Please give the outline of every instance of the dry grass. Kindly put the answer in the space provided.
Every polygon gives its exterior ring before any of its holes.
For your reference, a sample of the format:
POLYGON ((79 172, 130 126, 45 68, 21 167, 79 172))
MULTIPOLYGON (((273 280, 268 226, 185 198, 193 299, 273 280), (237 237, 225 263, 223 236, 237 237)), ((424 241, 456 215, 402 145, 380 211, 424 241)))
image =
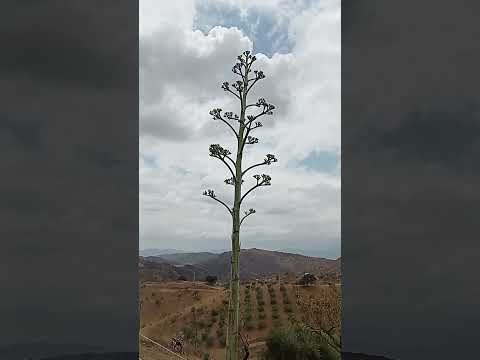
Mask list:
MULTIPOLYGON (((201 358, 203 353, 208 352, 213 359, 223 358, 226 320, 227 298, 228 293, 225 289, 192 282, 170 282, 168 283, 154 283, 140 288, 140 318, 142 334, 166 345, 171 337, 181 333, 190 332, 185 349, 189 359, 201 358), (197 341, 193 335, 196 327, 197 341)), ((296 320, 301 320, 305 317, 312 325, 335 326, 340 330, 340 289, 322 285, 303 287, 273 279, 269 281, 246 284, 241 288, 241 314, 243 326, 242 333, 246 335, 255 354, 261 353, 271 328, 296 320)), ((145 351, 154 351, 143 346, 145 351)), ((259 358, 255 355, 252 359, 259 358)))
POLYGON ((337 285, 321 285, 313 288, 309 286, 297 288, 296 297, 296 303, 302 314, 302 321, 315 328, 321 328, 325 330, 334 329, 334 333, 339 337, 341 334, 341 288, 337 285))

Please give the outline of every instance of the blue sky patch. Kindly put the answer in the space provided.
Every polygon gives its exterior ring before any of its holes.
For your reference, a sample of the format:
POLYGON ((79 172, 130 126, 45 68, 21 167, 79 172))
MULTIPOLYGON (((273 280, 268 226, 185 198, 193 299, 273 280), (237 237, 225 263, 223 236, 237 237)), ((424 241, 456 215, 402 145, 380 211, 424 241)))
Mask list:
POLYGON ((154 156, 146 155, 142 153, 140 153, 140 156, 148 167, 152 168, 156 167, 156 160, 154 156))
POLYGON ((262 53, 270 57, 275 53, 287 53, 291 52, 293 44, 288 38, 288 22, 278 23, 275 17, 261 12, 255 9, 249 9, 247 16, 242 16, 239 8, 226 4, 222 4, 206 1, 208 2, 197 2, 196 7, 196 16, 194 22, 194 28, 206 33, 216 26, 231 27, 236 27, 240 29, 253 41, 255 53, 262 53))
POLYGON ((314 151, 301 161, 300 165, 312 170, 320 172, 335 174, 339 174, 340 156, 341 155, 330 152, 318 152, 314 151))

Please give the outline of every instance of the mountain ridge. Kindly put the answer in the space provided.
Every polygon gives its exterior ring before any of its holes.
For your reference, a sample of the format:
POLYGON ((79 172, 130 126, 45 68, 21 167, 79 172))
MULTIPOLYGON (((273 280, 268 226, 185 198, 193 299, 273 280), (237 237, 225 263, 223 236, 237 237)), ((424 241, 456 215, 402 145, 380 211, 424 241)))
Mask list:
MULTIPOLYGON (((326 279, 336 280, 340 279, 341 265, 341 258, 335 259, 330 259, 291 253, 254 248, 242 250, 240 256, 240 274, 242 279, 249 280, 255 278, 289 273, 297 275, 306 272, 310 272, 326 279)), ((197 253, 184 253, 159 256, 140 257, 144 272, 149 269, 157 272, 157 278, 161 280, 177 280, 180 276, 190 280, 195 276, 197 280, 208 275, 215 275, 221 280, 229 279, 230 269, 230 252, 225 252, 218 254, 203 252, 197 253)))

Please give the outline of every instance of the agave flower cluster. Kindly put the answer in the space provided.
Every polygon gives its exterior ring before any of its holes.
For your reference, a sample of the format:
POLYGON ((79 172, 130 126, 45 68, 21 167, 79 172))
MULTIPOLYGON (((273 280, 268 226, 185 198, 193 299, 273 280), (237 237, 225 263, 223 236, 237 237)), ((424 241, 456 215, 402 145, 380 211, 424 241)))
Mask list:
POLYGON ((215 194, 214 190, 209 189, 205 191, 204 191, 203 195, 206 196, 213 198, 216 198, 216 194, 215 194))
MULTIPOLYGON (((230 178, 224 180, 225 183, 229 185, 235 185, 235 179, 234 177, 230 177, 230 178)), ((241 183, 242 183, 245 181, 242 179, 241 183)))
POLYGON ((247 216, 251 214, 254 214, 256 211, 252 208, 248 209, 250 210, 244 212, 245 215, 247 216))
POLYGON ((218 144, 212 144, 209 149, 210 153, 210 156, 219 158, 220 159, 224 159, 228 156, 232 154, 231 153, 228 149, 224 149, 223 147, 218 144))
POLYGON ((258 100, 255 105, 258 107, 263 107, 262 113, 269 115, 273 115, 273 111, 275 108, 275 106, 273 104, 267 103, 265 99, 263 98, 258 99, 258 100))
POLYGON ((221 113, 222 111, 222 109, 218 108, 214 108, 216 109, 212 109, 209 113, 211 115, 212 115, 214 120, 218 119, 222 119, 221 113))
POLYGON ((264 162, 266 165, 270 165, 274 162, 277 162, 278 161, 275 156, 276 155, 271 154, 267 154, 264 160, 264 162))
POLYGON ((260 175, 257 174, 252 177, 255 178, 257 182, 257 185, 255 186, 266 186, 271 185, 271 177, 268 175, 264 174, 260 175), (259 180, 262 179, 261 181, 259 180))
POLYGON ((238 115, 233 113, 234 112, 225 112, 224 114, 227 119, 232 120, 239 121, 240 119, 238 115))

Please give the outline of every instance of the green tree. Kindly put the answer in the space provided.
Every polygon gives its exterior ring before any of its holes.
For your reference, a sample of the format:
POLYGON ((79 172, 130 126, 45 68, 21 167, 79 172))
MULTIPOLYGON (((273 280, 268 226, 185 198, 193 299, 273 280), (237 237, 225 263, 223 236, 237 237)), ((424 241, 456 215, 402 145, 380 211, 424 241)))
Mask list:
POLYGON ((228 315, 226 360, 237 360, 239 356, 240 290, 239 262, 240 250, 240 226, 247 217, 255 213, 255 210, 251 208, 241 213, 242 204, 246 196, 259 187, 271 185, 271 176, 264 174, 258 174, 252 175, 256 182, 248 191, 242 193, 242 185, 247 172, 260 166, 269 165, 278 160, 271 154, 267 154, 263 161, 244 168, 242 166, 243 155, 246 145, 252 145, 258 143, 258 138, 251 136, 252 131, 263 126, 258 119, 266 115, 272 115, 275 106, 266 102, 265 98, 261 98, 255 103, 248 103, 247 98, 250 91, 257 82, 265 78, 263 71, 253 70, 252 67, 257 58, 248 51, 237 57, 238 61, 232 69, 233 73, 241 78, 230 85, 227 81, 222 84, 223 90, 232 94, 239 100, 240 115, 229 112, 224 112, 219 108, 213 109, 210 113, 214 119, 225 123, 236 137, 237 147, 236 155, 232 157, 232 153, 218 144, 210 145, 210 156, 219 159, 229 170, 231 177, 223 181, 228 185, 234 186, 234 198, 232 208, 223 201, 218 199, 213 190, 206 190, 203 194, 215 200, 226 208, 232 219, 231 248, 232 246, 229 302, 228 315), (256 108, 256 113, 249 113, 256 108))

